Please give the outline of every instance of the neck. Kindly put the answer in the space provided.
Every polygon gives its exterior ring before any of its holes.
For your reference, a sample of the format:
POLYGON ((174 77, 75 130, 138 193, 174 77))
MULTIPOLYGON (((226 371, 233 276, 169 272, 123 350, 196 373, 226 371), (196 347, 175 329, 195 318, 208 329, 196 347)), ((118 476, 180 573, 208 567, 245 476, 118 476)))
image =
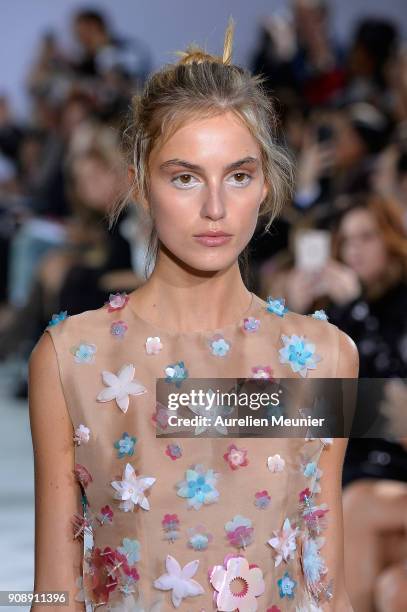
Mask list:
POLYGON ((165 327, 174 331, 185 332, 195 331, 199 329, 211 329, 223 327, 238 320, 242 313, 246 311, 251 301, 251 294, 244 284, 237 260, 228 268, 215 272, 203 272, 185 267, 160 250, 154 270, 144 285, 133 292, 130 297, 134 310, 143 318, 159 326, 165 321, 165 327))

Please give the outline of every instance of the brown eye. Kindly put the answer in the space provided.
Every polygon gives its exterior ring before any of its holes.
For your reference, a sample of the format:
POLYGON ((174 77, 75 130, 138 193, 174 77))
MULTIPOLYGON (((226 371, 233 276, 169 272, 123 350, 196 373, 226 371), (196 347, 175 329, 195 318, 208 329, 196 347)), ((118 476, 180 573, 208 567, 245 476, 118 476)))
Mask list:
POLYGON ((188 183, 190 179, 190 175, 188 174, 182 174, 184 175, 180 175, 178 178, 182 180, 180 181, 184 184, 188 184, 188 183))

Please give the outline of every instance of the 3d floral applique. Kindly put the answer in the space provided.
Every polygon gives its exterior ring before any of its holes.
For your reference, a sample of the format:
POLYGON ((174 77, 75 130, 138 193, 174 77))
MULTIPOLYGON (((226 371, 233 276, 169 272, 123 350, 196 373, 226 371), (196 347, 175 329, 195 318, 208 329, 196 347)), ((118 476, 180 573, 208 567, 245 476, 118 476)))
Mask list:
POLYGON ((288 517, 284 521, 282 529, 273 531, 274 537, 268 540, 268 544, 276 550, 275 563, 275 567, 278 567, 282 561, 288 562, 289 560, 294 558, 296 547, 296 538, 299 532, 299 528, 296 526, 292 526, 288 517))
POLYGON ((170 555, 167 555, 165 564, 167 572, 154 581, 154 587, 161 590, 172 590, 172 603, 176 609, 180 606, 183 598, 197 596, 205 593, 204 589, 193 577, 198 570, 199 560, 195 560, 188 563, 182 568, 176 559, 170 555))
POLYGON ((248 518, 244 517, 240 515, 236 515, 233 519, 225 524, 225 529, 227 534, 227 538, 230 544, 235 547, 244 549, 254 541, 254 529, 252 525, 252 521, 248 518))
POLYGON ((267 490, 263 490, 255 493, 255 499, 254 503, 257 508, 261 509, 265 509, 269 507, 271 500, 271 498, 267 490))
POLYGON ((140 543, 138 540, 125 537, 122 541, 122 546, 117 547, 118 551, 125 556, 129 565, 133 565, 135 563, 140 560, 140 543))
POLYGON ((164 538, 170 542, 173 542, 180 538, 180 533, 179 528, 180 522, 177 514, 170 514, 166 513, 162 520, 162 524, 164 532, 165 533, 164 538))
POLYGON ((81 465, 83 464, 76 463, 75 465, 74 472, 76 478, 79 483, 86 489, 87 487, 93 480, 92 476, 85 466, 81 465))
POLYGON ((223 422, 224 418, 228 417, 234 412, 234 405, 223 405, 217 403, 213 389, 209 388, 206 392, 204 402, 199 402, 189 403, 188 407, 195 415, 206 418, 200 419, 194 430, 194 435, 199 435, 203 432, 213 430, 223 435, 227 435, 228 431, 227 427, 223 422), (223 417, 219 423, 217 417, 223 417))
POLYGON ((114 321, 111 325, 111 334, 116 337, 120 339, 123 339, 128 329, 128 326, 126 322, 122 320, 117 320, 119 321, 114 321))
POLYGON ((277 583, 278 584, 280 597, 283 598, 287 597, 289 599, 294 599, 294 591, 298 582, 291 578, 288 572, 286 571, 283 576, 283 577, 278 580, 277 583))
POLYGON ((187 470, 185 479, 177 484, 177 495, 187 499, 187 503, 188 507, 197 510, 204 505, 210 504, 218 501, 219 493, 216 488, 218 478, 218 474, 211 469, 205 470, 202 465, 198 465, 193 468, 187 470))
POLYGON ((308 601, 303 605, 301 604, 295 608, 295 612, 323 612, 322 608, 321 608, 315 604, 310 601, 308 601))
POLYGON ((194 550, 199 551, 206 550, 209 544, 213 539, 213 537, 207 530, 203 525, 199 525, 193 528, 189 528, 187 531, 188 537, 188 546, 194 550))
POLYGON ((91 547, 85 552, 84 561, 84 583, 90 594, 90 598, 93 603, 98 605, 107 604, 111 593, 117 590, 126 593, 134 592, 134 588, 137 582, 140 578, 137 569, 134 565, 129 564, 128 559, 117 549, 113 549, 109 546, 102 549, 98 547, 91 547))
POLYGON ((232 556, 228 555, 225 559, 223 565, 216 565, 211 569, 209 579, 213 587, 217 591, 216 600, 216 605, 218 610, 222 610, 228 612, 254 612, 258 610, 258 605, 257 598, 261 596, 265 590, 265 584, 262 571, 257 565, 249 565, 248 561, 242 556, 232 556))
POLYGON ((134 380, 135 368, 133 364, 125 364, 119 371, 117 375, 108 371, 102 371, 102 379, 106 387, 97 395, 97 401, 104 402, 115 400, 118 407, 125 413, 127 412, 129 404, 129 395, 137 396, 146 393, 147 389, 139 381, 134 380))
POLYGON ((316 462, 308 462, 303 469, 303 474, 308 478, 315 475, 318 468, 316 462))
POLYGON ((94 363, 95 359, 95 354, 97 350, 96 345, 87 343, 82 340, 79 345, 71 347, 70 351, 74 355, 74 359, 76 363, 94 363))
POLYGON ((188 377, 188 372, 183 361, 180 361, 173 364, 168 365, 164 370, 166 377, 166 382, 175 383, 175 385, 178 389, 181 385, 182 381, 188 377))
POLYGON ((137 438, 133 436, 131 436, 126 432, 124 432, 119 440, 114 442, 114 448, 118 449, 117 457, 122 459, 125 455, 130 456, 134 455, 134 451, 137 438))
POLYGON ((273 373, 273 369, 269 366, 262 366, 258 365, 260 366, 255 366, 251 368, 252 376, 252 378, 257 379, 264 379, 268 380, 272 379, 273 373))
POLYGON ((305 336, 299 336, 294 334, 290 336, 282 334, 281 339, 285 347, 279 349, 279 359, 281 364, 288 364, 295 373, 299 373, 302 377, 306 377, 308 369, 315 369, 318 362, 321 361, 321 357, 315 353, 315 345, 307 340, 305 336))
POLYGON ((260 320, 255 318, 256 317, 248 317, 243 319, 242 327, 243 331, 251 333, 258 331, 258 330, 260 326, 260 320))
POLYGON ((159 402, 156 402, 155 411, 150 418, 152 422, 160 433, 166 431, 168 427, 170 412, 168 408, 159 402))
POLYGON ((93 532, 92 529, 92 521, 90 517, 86 515, 82 515, 78 513, 75 513, 71 520, 73 528, 73 538, 83 540, 85 535, 85 534, 91 536, 93 532))
POLYGON ((114 513, 110 506, 106 505, 101 508, 100 512, 97 517, 96 517, 100 525, 111 524, 112 524, 113 520, 114 513))
POLYGON ((319 310, 315 310, 310 316, 315 319, 319 320, 323 320, 327 321, 328 319, 326 312, 322 309, 319 310))
POLYGON ((301 560, 303 572, 309 589, 314 596, 318 596, 318 589, 321 579, 328 571, 324 560, 320 553, 320 550, 326 539, 322 537, 314 538, 305 537, 303 544, 302 555, 301 560))
POLYGON ((326 528, 326 520, 325 516, 329 509, 326 503, 323 503, 319 505, 315 505, 313 499, 313 492, 307 487, 299 493, 299 503, 303 519, 304 519, 305 523, 310 531, 318 535, 326 528))
POLYGON ((280 297, 275 299, 270 296, 268 296, 266 301, 267 303, 266 307, 266 311, 273 313, 281 317, 283 317, 286 312, 288 312, 288 308, 285 305, 285 299, 280 297))
POLYGON ((209 344, 211 352, 214 356, 223 357, 229 353, 231 345, 221 334, 216 334, 210 339, 209 344))
POLYGON ((61 311, 58 313, 53 314, 48 324, 49 327, 55 326, 57 325, 68 318, 68 314, 67 311, 61 311))
MULTIPOLYGON (((330 437, 328 438, 319 438, 319 439, 322 443, 324 448, 325 448, 334 444, 333 443, 334 438, 330 437)), ((306 433, 305 440, 306 441, 312 441, 318 439, 315 437, 310 436, 310 430, 308 429, 306 433)))
POLYGON ((230 444, 227 449, 227 452, 223 456, 224 460, 229 464, 229 466, 232 470, 236 470, 240 468, 248 465, 249 461, 247 457, 248 450, 244 449, 240 449, 234 444, 230 444))
POLYGON ((107 301, 108 307, 108 312, 112 312, 120 310, 124 308, 127 304, 129 300, 129 296, 125 291, 120 293, 110 294, 108 302, 107 301))
POLYGON ((159 354, 163 347, 160 337, 156 336, 157 337, 148 337, 145 343, 145 349, 147 354, 150 355, 154 355, 159 354))
POLYGON ((167 445, 165 452, 165 454, 173 460, 175 460, 181 457, 182 457, 182 450, 180 445, 176 443, 171 443, 167 445))
POLYGON ((145 510, 150 510, 150 504, 144 492, 151 487, 157 479, 152 477, 137 476, 133 466, 129 463, 127 463, 124 469, 122 479, 121 481, 115 481, 111 482, 111 485, 115 490, 114 498, 122 501, 119 506, 124 512, 133 511, 134 507, 138 505, 145 510))
POLYGON ((276 454, 267 458, 267 465, 269 470, 274 473, 282 472, 284 470, 285 466, 285 460, 278 454, 276 454))
POLYGON ((75 430, 75 432, 73 438, 74 443, 78 446, 81 444, 85 444, 89 442, 90 436, 90 429, 81 423, 75 430))

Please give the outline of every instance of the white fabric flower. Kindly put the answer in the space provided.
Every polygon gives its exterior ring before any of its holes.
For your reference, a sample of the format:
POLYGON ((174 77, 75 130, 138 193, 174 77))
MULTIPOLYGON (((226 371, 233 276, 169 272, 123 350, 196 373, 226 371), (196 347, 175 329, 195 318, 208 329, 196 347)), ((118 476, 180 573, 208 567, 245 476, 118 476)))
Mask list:
POLYGON ((227 560, 226 568, 222 565, 214 566, 210 576, 210 581, 214 588, 218 592, 216 600, 217 609, 226 612, 232 612, 236 610, 240 612, 256 612, 258 609, 258 604, 256 598, 263 594, 265 590, 265 585, 262 570, 258 567, 249 567, 248 561, 243 557, 232 557, 227 560), (235 589, 238 585, 242 586, 240 592, 235 589))
POLYGON ((268 467, 271 472, 275 473, 283 471, 283 470, 285 466, 285 461, 279 454, 275 454, 275 455, 268 457, 267 462, 268 467))
POLYGON ((148 500, 144 494, 144 491, 152 486, 157 479, 153 477, 145 477, 137 476, 133 467, 130 463, 127 463, 123 472, 123 479, 120 481, 112 481, 111 485, 116 491, 113 498, 121 500, 119 507, 125 511, 133 511, 134 506, 137 505, 146 510, 150 510, 150 505, 148 500))
POLYGON ((161 343, 160 337, 156 336, 158 337, 148 337, 145 343, 146 353, 150 355, 155 354, 157 354, 162 350, 163 346, 162 341, 161 343))
POLYGON ((86 443, 89 442, 90 434, 90 429, 81 423, 75 430, 74 441, 78 446, 82 443, 86 443))
POLYGON ((167 573, 163 574, 153 582, 155 587, 161 590, 172 590, 172 600, 174 607, 178 608, 182 602, 183 599, 189 596, 196 596, 204 593, 204 589, 197 581, 192 578, 195 574, 199 565, 199 559, 188 563, 182 568, 176 559, 170 555, 166 556, 166 565, 167 573))
POLYGON ((147 389, 141 383, 134 379, 135 367, 131 364, 125 364, 119 371, 117 375, 108 371, 102 371, 102 377, 103 381, 106 386, 97 396, 97 401, 106 402, 115 399, 118 406, 125 414, 127 412, 129 404, 129 395, 138 395, 146 393, 147 389))
POLYGON ((299 531, 298 527, 292 528, 289 518, 286 518, 284 522, 283 527, 280 531, 274 531, 274 537, 268 540, 268 544, 275 549, 278 553, 275 558, 275 568, 280 564, 282 560, 287 561, 294 558, 294 553, 296 549, 296 537, 299 531))

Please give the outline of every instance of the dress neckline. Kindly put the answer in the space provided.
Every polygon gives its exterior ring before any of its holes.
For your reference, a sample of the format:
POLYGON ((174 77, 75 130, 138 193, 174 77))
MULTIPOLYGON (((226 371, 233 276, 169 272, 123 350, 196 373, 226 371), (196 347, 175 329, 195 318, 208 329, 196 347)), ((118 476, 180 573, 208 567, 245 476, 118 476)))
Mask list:
POLYGON ((195 330, 185 332, 166 329, 138 315, 131 304, 131 300, 127 303, 127 307, 130 311, 133 318, 143 325, 144 328, 150 330, 151 335, 164 335, 174 337, 194 337, 203 335, 205 336, 218 333, 219 334, 225 334, 241 326, 244 319, 254 315, 255 308, 261 301, 256 294, 250 292, 251 297, 249 305, 241 314, 239 318, 235 321, 223 326, 209 329, 195 330))

